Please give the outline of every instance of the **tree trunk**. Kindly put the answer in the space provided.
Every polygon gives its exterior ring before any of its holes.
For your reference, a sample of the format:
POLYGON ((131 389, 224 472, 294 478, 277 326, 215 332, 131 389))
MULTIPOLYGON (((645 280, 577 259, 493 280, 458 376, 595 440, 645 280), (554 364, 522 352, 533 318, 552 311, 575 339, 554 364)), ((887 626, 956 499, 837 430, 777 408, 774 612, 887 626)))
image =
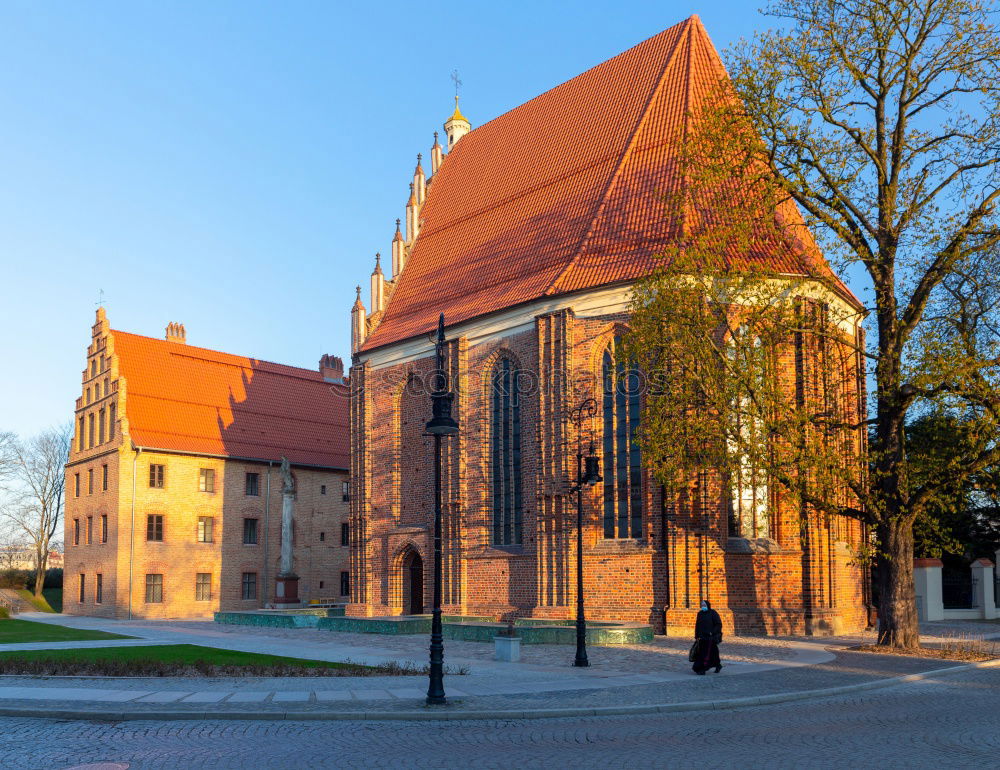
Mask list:
POLYGON ((47 568, 47 553, 43 556, 39 551, 36 561, 36 575, 34 587, 34 596, 39 599, 42 595, 47 568))
POLYGON ((903 649, 912 649, 919 646, 919 629, 916 608, 913 575, 913 542, 912 523, 908 517, 882 522, 876 529, 881 549, 878 561, 879 600, 878 609, 878 644, 903 649))

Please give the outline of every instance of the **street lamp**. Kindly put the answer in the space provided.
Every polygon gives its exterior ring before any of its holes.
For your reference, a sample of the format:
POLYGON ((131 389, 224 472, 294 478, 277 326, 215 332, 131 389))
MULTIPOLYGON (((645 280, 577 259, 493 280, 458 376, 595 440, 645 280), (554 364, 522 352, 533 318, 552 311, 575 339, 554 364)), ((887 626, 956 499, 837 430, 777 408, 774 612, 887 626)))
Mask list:
POLYGON ((583 509, 582 496, 583 490, 591 488, 603 480, 599 471, 599 460, 592 440, 587 455, 583 454, 579 440, 580 426, 585 418, 593 418, 597 412, 597 403, 595 399, 588 398, 570 411, 570 419, 577 427, 577 482, 570 490, 577 492, 577 606, 576 629, 576 653, 573 666, 580 667, 589 667, 589 662, 586 650, 586 627, 584 605, 583 561, 582 557, 583 541, 583 509))
POLYGON ((434 376, 434 387, 431 395, 432 405, 432 417, 426 426, 426 432, 434 437, 434 464, 435 474, 434 483, 435 495, 433 600, 430 652, 429 684, 426 700, 427 705, 438 705, 447 703, 443 683, 443 640, 441 610, 442 558, 442 490, 441 471, 442 437, 458 435, 459 427, 451 415, 453 395, 448 389, 448 379, 445 370, 444 316, 442 312, 439 319, 436 347, 436 366, 434 376))

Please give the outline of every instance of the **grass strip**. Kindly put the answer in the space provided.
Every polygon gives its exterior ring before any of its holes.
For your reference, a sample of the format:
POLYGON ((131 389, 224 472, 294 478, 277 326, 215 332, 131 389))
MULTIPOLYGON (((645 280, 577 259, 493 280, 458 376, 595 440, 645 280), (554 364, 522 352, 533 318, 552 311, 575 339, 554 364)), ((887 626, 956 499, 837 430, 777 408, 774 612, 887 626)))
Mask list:
MULTIPOLYGON (((386 676, 425 675, 428 668, 394 662, 373 666, 367 666, 351 662, 331 662, 219 649, 186 644, 45 651, 26 651, 0 652, 0 674, 51 676, 121 676, 144 677, 194 676, 215 677, 308 676, 386 676)), ((451 673, 465 674, 468 670, 462 669, 451 673)))
POLYGON ((5 644, 59 641, 84 641, 135 638, 122 635, 93 630, 70 628, 58 625, 17 619, 0 619, 0 645, 5 644))
POLYGON ((51 613, 55 612, 45 596, 44 588, 42 597, 35 597, 32 591, 25 589, 18 589, 17 593, 22 599, 30 604, 34 610, 42 612, 51 613))

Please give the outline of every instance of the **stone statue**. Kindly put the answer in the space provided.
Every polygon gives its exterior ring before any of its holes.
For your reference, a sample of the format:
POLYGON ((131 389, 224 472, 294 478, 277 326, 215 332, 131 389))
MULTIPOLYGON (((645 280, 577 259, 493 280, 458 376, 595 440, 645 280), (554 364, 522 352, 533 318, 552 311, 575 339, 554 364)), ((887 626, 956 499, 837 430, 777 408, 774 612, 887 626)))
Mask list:
POLYGON ((286 457, 282 456, 280 471, 283 481, 282 494, 286 495, 290 494, 294 496, 295 492, 295 478, 290 468, 290 464, 286 457))
POLYGON ((281 547, 281 565, 279 577, 294 577, 293 566, 293 530, 295 487, 295 478, 290 468, 290 464, 286 457, 282 457, 280 471, 283 481, 282 494, 281 547))

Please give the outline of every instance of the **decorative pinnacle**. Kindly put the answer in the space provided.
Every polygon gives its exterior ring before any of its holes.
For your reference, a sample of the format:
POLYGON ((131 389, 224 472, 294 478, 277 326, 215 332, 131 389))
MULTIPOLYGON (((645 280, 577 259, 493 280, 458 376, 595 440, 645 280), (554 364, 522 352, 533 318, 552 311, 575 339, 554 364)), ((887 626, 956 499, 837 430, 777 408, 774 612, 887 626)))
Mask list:
POLYGON ((361 298, 361 289, 360 285, 356 287, 356 300, 360 302, 361 298))
POLYGON ((376 251, 375 260, 377 269, 380 265, 380 253, 376 251))
POLYGON ((444 313, 442 312, 439 317, 436 346, 437 364, 439 383, 438 391, 443 391, 445 387, 443 371, 444 371, 445 331, 445 326, 444 313))

